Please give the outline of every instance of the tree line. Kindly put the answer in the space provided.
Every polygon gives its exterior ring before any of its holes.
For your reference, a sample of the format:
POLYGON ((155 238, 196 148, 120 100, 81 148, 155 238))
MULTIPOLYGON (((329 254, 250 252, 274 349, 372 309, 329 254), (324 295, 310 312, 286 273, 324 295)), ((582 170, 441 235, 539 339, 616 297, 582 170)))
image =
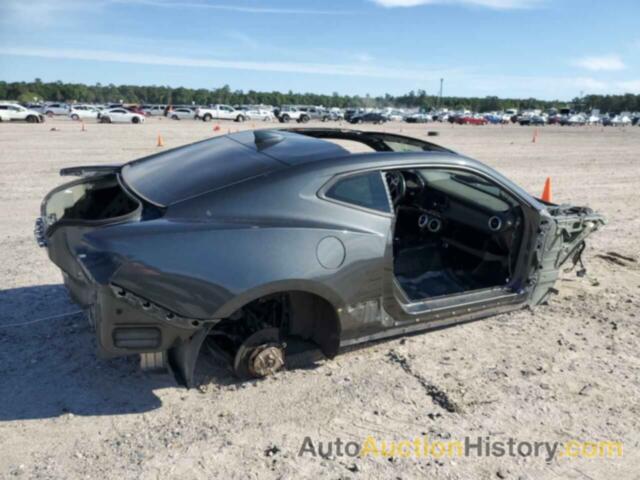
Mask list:
POLYGON ((113 103, 117 102, 146 104, 203 105, 219 103, 235 105, 260 104, 277 106, 289 104, 312 105, 322 105, 326 107, 367 107, 374 108, 389 107, 430 109, 439 107, 453 109, 465 108, 480 112, 505 110, 509 108, 526 109, 543 109, 568 107, 586 111, 596 108, 602 112, 619 113, 623 111, 640 111, 640 95, 629 94, 619 95, 589 95, 569 101, 547 101, 534 98, 521 99, 515 98, 500 98, 496 96, 478 97, 461 97, 429 95, 425 90, 412 91, 403 95, 359 96, 341 95, 336 92, 330 95, 310 93, 278 92, 232 90, 228 85, 211 89, 193 89, 181 87, 100 84, 90 85, 76 83, 52 82, 42 82, 39 78, 31 82, 0 82, 0 100, 15 100, 25 103, 41 101, 104 103, 113 103))

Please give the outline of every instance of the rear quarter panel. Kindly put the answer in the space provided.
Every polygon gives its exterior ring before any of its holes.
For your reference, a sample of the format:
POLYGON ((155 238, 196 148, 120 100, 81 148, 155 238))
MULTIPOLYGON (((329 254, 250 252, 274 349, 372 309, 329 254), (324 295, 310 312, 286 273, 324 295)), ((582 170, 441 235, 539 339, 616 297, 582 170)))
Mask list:
POLYGON ((249 301, 269 293, 288 290, 304 290, 321 295, 338 308, 380 297, 391 217, 368 212, 336 204, 318 197, 317 192, 332 175, 293 176, 284 170, 170 206, 164 219, 113 227, 100 232, 103 248, 126 260, 111 281, 180 314, 192 318, 224 318, 249 301), (344 250, 344 260, 337 266, 322 266, 318 251, 320 242, 327 237, 335 237, 330 243, 344 250))

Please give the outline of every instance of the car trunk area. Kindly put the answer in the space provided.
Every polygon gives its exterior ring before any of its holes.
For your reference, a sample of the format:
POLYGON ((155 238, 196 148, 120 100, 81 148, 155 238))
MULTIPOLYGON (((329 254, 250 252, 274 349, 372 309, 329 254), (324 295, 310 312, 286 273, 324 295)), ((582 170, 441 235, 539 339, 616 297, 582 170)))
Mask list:
POLYGON ((91 177, 64 185, 53 192, 45 200, 43 204, 43 216, 48 227, 52 227, 57 224, 81 223, 90 222, 101 222, 123 217, 133 214, 141 208, 141 203, 122 188, 115 173, 103 176, 91 177))

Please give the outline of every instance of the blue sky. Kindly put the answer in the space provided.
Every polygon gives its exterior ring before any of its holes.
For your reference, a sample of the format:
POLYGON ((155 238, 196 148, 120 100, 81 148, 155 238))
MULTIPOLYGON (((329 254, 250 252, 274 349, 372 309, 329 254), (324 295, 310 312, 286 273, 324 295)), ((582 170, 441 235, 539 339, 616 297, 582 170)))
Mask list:
POLYGON ((424 88, 430 94, 437 93, 440 77, 445 79, 444 95, 558 98, 570 99, 582 93, 640 93, 640 0, 623 0, 329 0, 323 1, 253 0, 0 0, 0 79, 10 81, 29 80, 116 83, 214 88, 228 83, 233 89, 284 90, 353 94, 397 94, 424 88))

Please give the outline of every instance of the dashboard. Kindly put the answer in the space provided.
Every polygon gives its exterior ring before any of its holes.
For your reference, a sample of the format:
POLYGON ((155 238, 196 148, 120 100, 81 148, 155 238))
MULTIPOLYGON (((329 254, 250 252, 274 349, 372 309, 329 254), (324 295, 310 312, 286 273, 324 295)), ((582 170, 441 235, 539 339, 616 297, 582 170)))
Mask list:
POLYGON ((506 231, 520 224, 519 204, 490 183, 479 186, 487 189, 496 188, 496 195, 475 186, 470 182, 475 178, 468 175, 457 176, 447 171, 435 170, 429 171, 425 169, 420 171, 406 170, 390 172, 396 187, 391 193, 395 205, 418 209, 421 213, 418 220, 420 228, 426 228, 434 234, 449 222, 455 222, 489 234, 506 231))

